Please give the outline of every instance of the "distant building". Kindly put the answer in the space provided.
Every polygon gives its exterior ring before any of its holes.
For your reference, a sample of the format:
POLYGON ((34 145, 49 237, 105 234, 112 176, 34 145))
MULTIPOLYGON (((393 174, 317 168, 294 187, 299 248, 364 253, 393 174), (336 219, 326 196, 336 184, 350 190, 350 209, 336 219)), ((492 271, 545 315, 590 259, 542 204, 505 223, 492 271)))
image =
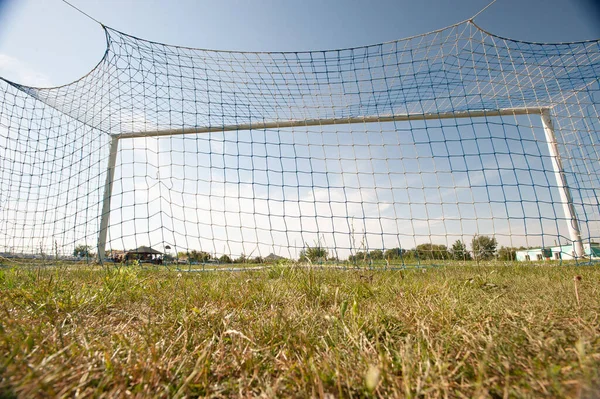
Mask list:
POLYGON ((111 259, 116 262, 121 262, 125 260, 125 257, 127 252, 123 250, 111 250, 109 254, 109 259, 111 259))
POLYGON ((146 246, 142 246, 136 249, 128 251, 125 256, 126 261, 138 260, 144 262, 154 263, 161 264, 162 262, 162 252, 158 251, 146 246))
MULTIPOLYGON (((555 246, 547 248, 535 248, 516 251, 516 261, 529 261, 552 260, 571 260, 575 259, 575 253, 573 245, 564 245, 562 246, 555 246)), ((592 242, 592 243, 583 243, 585 257, 589 259, 600 259, 600 244, 592 242)))

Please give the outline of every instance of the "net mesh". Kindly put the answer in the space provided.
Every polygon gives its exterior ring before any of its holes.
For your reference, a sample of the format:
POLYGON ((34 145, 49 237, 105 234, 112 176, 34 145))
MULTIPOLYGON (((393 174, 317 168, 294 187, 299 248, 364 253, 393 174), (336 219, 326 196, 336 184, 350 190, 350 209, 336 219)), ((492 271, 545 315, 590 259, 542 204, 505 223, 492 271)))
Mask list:
POLYGON ((599 84, 600 50, 598 41, 557 44, 527 43, 496 37, 468 21, 427 34, 378 45, 328 51, 251 53, 203 50, 153 43, 105 27, 108 48, 99 64, 87 75, 72 84, 46 89, 27 87, 4 80, 0 81, 0 252, 5 256, 52 256, 64 258, 98 250, 107 257, 146 245, 172 256, 230 259, 275 256, 315 260, 440 259, 515 255, 513 248, 553 248, 554 253, 526 251, 521 256, 567 259, 575 253, 573 225, 588 257, 596 255, 594 241, 600 237, 599 84), (540 112, 551 116, 552 135, 544 128, 540 112), (111 142, 115 144, 116 164, 111 166, 111 142), (559 154, 551 153, 554 139, 559 154))

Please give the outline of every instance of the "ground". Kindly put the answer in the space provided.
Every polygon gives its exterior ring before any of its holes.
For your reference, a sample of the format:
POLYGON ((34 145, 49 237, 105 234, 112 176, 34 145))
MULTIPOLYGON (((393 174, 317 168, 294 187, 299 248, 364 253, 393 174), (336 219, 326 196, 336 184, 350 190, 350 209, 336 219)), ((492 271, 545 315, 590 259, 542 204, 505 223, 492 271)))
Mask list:
POLYGON ((0 397, 170 397, 199 396, 222 397, 542 397, 598 397, 600 390, 600 269, 596 266, 491 263, 484 265, 452 265, 405 270, 328 270, 280 266, 251 271, 191 273, 153 268, 69 266, 0 265, 0 397))

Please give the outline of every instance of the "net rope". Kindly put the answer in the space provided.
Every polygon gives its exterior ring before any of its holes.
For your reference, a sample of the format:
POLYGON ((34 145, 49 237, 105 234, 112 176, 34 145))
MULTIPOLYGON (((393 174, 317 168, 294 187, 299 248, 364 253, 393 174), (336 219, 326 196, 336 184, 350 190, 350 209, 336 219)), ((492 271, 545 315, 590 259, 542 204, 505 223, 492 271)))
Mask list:
POLYGON ((143 246, 187 258, 241 259, 273 257, 348 260, 414 258, 421 259, 483 256, 473 237, 489 236, 501 247, 555 248, 561 260, 573 256, 573 235, 568 228, 575 220, 588 257, 595 254, 594 242, 600 238, 599 84, 600 52, 599 41, 552 44, 531 43, 500 38, 467 21, 446 28, 399 41, 348 49, 302 52, 238 52, 195 49, 150 42, 104 26, 108 46, 103 58, 91 72, 71 84, 53 88, 32 88, 2 79, 0 83, 0 255, 72 257, 77 246, 88 246, 91 252, 105 249, 107 258, 143 246), (559 154, 552 155, 540 113, 549 114, 559 154), (108 203, 105 198, 111 142, 118 141, 108 203), (554 163, 558 159, 570 198, 567 205, 554 163), (101 237, 103 214, 107 220, 106 243, 101 237), (573 217, 565 213, 565 206, 572 206, 573 217))

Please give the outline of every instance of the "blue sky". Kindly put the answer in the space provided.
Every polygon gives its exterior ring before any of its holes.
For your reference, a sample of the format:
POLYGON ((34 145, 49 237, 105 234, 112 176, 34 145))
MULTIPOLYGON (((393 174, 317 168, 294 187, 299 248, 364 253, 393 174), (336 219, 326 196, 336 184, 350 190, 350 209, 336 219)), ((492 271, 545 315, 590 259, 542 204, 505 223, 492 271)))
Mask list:
MULTIPOLYGON (((110 231, 113 249, 150 245, 206 250, 218 254, 259 253, 264 256, 271 251, 296 257, 298 248, 323 237, 329 246, 359 249, 364 238, 366 248, 410 247, 428 241, 450 245, 457 238, 469 240, 473 233, 497 234, 502 245, 542 245, 540 239, 553 241, 564 235, 561 208, 547 204, 557 197, 552 175, 539 118, 517 118, 439 122, 420 122, 325 128, 326 134, 308 129, 245 132, 121 141, 110 231)), ((416 35, 463 21, 485 6, 487 1, 354 2, 278 1, 234 2, 171 2, 73 1, 79 7, 111 27, 145 39, 191 47, 251 51, 295 51, 342 48, 372 44, 416 35)), ((27 85, 48 86, 68 83, 87 73, 103 56, 106 36, 100 27, 59 0, 45 1, 4 1, 0 10, 0 76, 27 85)), ((500 0, 475 20, 481 27, 497 35, 535 42, 562 42, 600 38, 598 10, 584 1, 561 2, 500 0)), ((102 170, 105 161, 101 147, 86 160, 89 170, 102 170)), ((67 179, 65 185, 83 192, 94 184, 84 177, 67 179)), ((93 196, 99 197, 103 180, 101 171, 93 176, 97 183, 93 196)), ((62 175, 82 174, 63 165, 62 175)), ((134 123, 151 124, 149 113, 134 123)), ((76 163, 76 156, 66 148, 64 154, 76 163)), ((33 227, 37 211, 28 211, 33 227)), ((58 197, 53 197, 55 211, 61 207, 58 197)))
MULTIPOLYGON (((173 1, 73 0, 73 4, 107 25, 132 35, 160 42, 185 46, 224 50, 263 51, 293 51, 344 48, 378 43, 420 34, 467 19, 487 5, 489 0, 415 0, 407 1, 305 0, 207 1, 185 0, 173 1)), ((38 85, 59 85, 73 81, 89 71, 102 57, 105 46, 105 37, 100 27, 59 0, 0 0, 0 76, 25 84, 38 85)), ((593 0, 499 0, 475 20, 481 27, 497 35, 527 41, 552 42, 576 41, 600 38, 600 6, 593 0)))

